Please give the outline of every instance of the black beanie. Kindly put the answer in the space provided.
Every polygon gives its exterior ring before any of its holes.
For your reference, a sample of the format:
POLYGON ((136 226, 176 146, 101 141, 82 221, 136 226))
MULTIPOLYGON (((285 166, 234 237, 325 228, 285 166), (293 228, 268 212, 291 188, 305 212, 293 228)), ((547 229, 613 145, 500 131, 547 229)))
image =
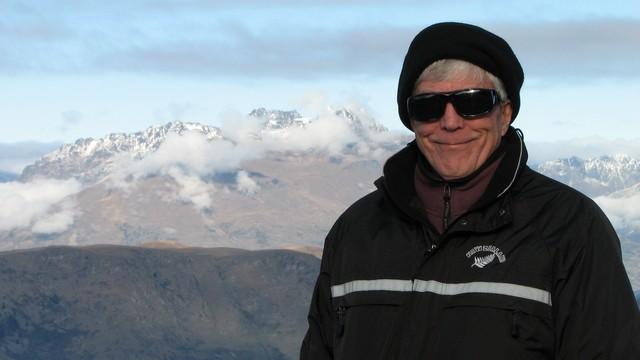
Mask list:
POLYGON ((445 22, 432 25, 422 30, 413 40, 405 57, 399 80, 397 99, 399 115, 404 125, 411 130, 409 117, 406 106, 407 98, 411 96, 417 79, 427 66, 438 60, 445 59, 457 59, 469 62, 491 73, 502 81, 512 105, 512 123, 518 113, 520 105, 519 92, 524 80, 524 74, 520 63, 512 50, 505 40, 492 33, 473 25, 451 22, 445 22))

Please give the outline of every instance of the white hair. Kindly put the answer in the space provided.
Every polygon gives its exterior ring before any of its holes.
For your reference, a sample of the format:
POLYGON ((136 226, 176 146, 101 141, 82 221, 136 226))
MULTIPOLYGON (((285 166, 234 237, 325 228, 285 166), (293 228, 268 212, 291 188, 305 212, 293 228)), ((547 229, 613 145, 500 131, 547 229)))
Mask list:
POLYGON ((442 59, 434 62, 424 69, 414 84, 414 91, 418 84, 423 81, 443 81, 462 78, 478 80, 479 82, 489 79, 494 86, 502 102, 508 101, 509 99, 503 84, 499 78, 487 71, 473 64, 466 61, 455 59, 442 59))

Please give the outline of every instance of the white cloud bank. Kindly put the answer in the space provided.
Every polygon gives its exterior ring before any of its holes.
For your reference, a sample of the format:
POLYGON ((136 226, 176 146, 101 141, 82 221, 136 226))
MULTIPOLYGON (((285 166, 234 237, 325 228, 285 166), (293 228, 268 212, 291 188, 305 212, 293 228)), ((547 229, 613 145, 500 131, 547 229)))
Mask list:
POLYGON ((632 229, 640 232, 640 192, 628 196, 618 197, 604 196, 598 197, 594 199, 604 211, 616 229, 632 229))
POLYGON ((199 210, 204 210, 211 207, 212 202, 211 193, 215 191, 215 188, 211 185, 203 181, 197 176, 193 176, 185 175, 183 172, 176 168, 171 168, 168 173, 177 183, 179 187, 178 193, 178 197, 181 201, 190 202, 199 210))
POLYGON ((347 144, 358 141, 356 135, 344 119, 332 114, 324 114, 305 127, 290 128, 285 131, 275 131, 263 133, 262 138, 265 144, 267 150, 276 151, 307 151, 314 150, 324 152, 330 155, 339 155, 347 144))
POLYGON ((26 228, 31 227, 32 231, 38 233, 56 233, 64 231, 72 224, 75 215, 74 202, 68 197, 77 193, 82 189, 79 182, 75 180, 61 180, 41 179, 26 183, 14 182, 0 183, 0 227, 0 231, 6 231, 16 228, 26 228))
POLYGON ((191 203, 200 211, 212 206, 213 195, 217 190, 213 184, 206 180, 211 174, 237 171, 235 178, 235 190, 250 196, 260 190, 259 184, 245 171, 241 170, 242 164, 247 161, 260 159, 272 152, 287 153, 291 154, 312 152, 332 156, 343 156, 346 149, 359 155, 374 157, 381 156, 380 144, 395 139, 398 135, 391 133, 377 133, 369 129, 369 125, 375 125, 364 109, 353 106, 353 112, 364 125, 358 132, 344 116, 336 115, 336 109, 326 105, 320 106, 316 99, 310 99, 317 114, 303 127, 290 126, 284 129, 264 129, 263 119, 235 114, 227 114, 224 122, 222 133, 225 139, 209 141, 201 132, 190 131, 180 134, 170 132, 158 150, 140 159, 135 159, 126 153, 114 160, 114 172, 108 176, 108 184, 121 188, 128 189, 145 177, 163 175, 171 177, 176 183, 178 187, 177 199, 191 203))
POLYGON ((260 186, 250 177, 246 171, 239 171, 236 178, 237 184, 237 188, 239 191, 250 195, 253 194, 260 189, 260 186))
MULTIPOLYGON (((427 9, 435 10, 429 1, 416 4, 394 2, 394 7, 371 5, 382 1, 336 2, 313 2, 314 22, 308 22, 309 2, 279 1, 286 8, 287 17, 268 9, 273 3, 253 1, 235 2, 245 16, 237 17, 237 11, 221 11, 229 1, 94 2, 56 1, 54 6, 41 1, 36 5, 3 8, 3 17, 0 21, 0 73, 16 74, 81 72, 90 74, 111 71, 137 74, 141 72, 164 74, 246 78, 270 77, 297 81, 312 78, 338 78, 348 76, 396 76, 409 42, 421 27, 429 25, 435 19, 423 16, 427 9), (350 19, 355 12, 366 12, 370 20, 362 22, 342 21, 350 19), (97 32, 102 36, 99 45, 92 40, 97 32), (68 21, 77 18, 92 21, 68 21), (260 61, 255 61, 255 54, 260 54, 260 61), (47 14, 45 22, 40 14, 47 14)), ((636 60, 640 45, 637 39, 640 23, 624 6, 611 5, 593 15, 588 5, 557 11, 556 6, 526 5, 515 6, 509 2, 510 11, 494 11, 493 21, 480 24, 507 39, 523 62, 528 76, 561 77, 576 76, 583 79, 611 76, 623 78, 640 76, 636 60), (530 13, 534 8, 537 15, 523 22, 515 13, 530 13), (544 20, 549 16, 557 21, 544 20)), ((459 12, 459 1, 453 5, 440 5, 442 13, 459 12)), ((460 13, 461 20, 475 22, 480 19, 460 13)), ((505 4, 485 4, 481 7, 503 8, 505 4)), ((466 12, 473 12, 474 6, 469 6, 466 12)))

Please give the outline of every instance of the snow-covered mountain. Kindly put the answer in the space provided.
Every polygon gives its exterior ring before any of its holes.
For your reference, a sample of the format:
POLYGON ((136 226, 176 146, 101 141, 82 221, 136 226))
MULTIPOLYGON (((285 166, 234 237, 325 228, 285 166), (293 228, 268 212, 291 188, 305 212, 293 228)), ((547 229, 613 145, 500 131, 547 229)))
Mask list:
MULTIPOLYGON (((234 143, 233 139, 226 138, 220 128, 198 123, 171 122, 164 125, 150 127, 143 131, 130 134, 121 133, 111 134, 99 139, 87 138, 80 139, 72 144, 65 144, 57 150, 44 156, 33 164, 25 167, 20 177, 20 181, 28 181, 37 178, 47 178, 62 179, 75 178, 85 183, 93 183, 112 173, 115 165, 114 161, 118 155, 126 154, 129 158, 139 160, 158 150, 171 134, 184 135, 190 133, 202 134, 209 141, 226 140, 234 143)), ((249 117, 259 121, 260 128, 258 134, 253 134, 253 138, 259 139, 264 135, 270 133, 282 133, 290 130, 303 129, 313 123, 317 119, 303 117, 296 111, 268 110, 264 108, 259 108, 250 112, 249 117)), ((343 108, 336 110, 330 110, 333 115, 345 123, 360 140, 369 140, 371 134, 387 133, 387 129, 372 119, 368 118, 363 119, 350 110, 343 108)), ((395 148, 397 142, 377 145, 395 148)))
MULTIPOLYGON (((21 211, 0 222, 0 250, 52 245, 85 245, 101 243, 132 245, 163 241, 194 246, 226 246, 253 249, 298 246, 320 246, 328 230, 339 214, 355 200, 373 189, 372 183, 380 174, 384 161, 408 142, 412 137, 392 133, 358 109, 330 109, 321 115, 306 118, 296 111, 269 110, 259 107, 246 117, 248 134, 238 137, 237 129, 224 129, 196 123, 170 123, 131 134, 113 134, 97 139, 81 139, 46 155, 24 170, 20 182, 10 184, 19 195, 7 199, 17 202, 21 211), (50 197, 41 201, 21 200, 45 193, 50 197), (37 182, 40 178, 65 180, 57 183, 37 182)), ((622 240, 625 260, 634 286, 640 288, 640 220, 629 200, 640 199, 640 162, 628 156, 616 155, 590 159, 570 158, 545 162, 532 167, 595 198, 612 220, 622 240)))
MULTIPOLYGON (((258 108, 251 111, 249 116, 261 119, 263 128, 267 130, 282 129, 297 127, 301 128, 306 127, 309 123, 313 122, 313 118, 303 117, 295 110, 288 111, 276 110, 268 110, 264 108, 258 108)), ((327 109, 336 116, 345 119, 350 127, 358 134, 364 136, 369 132, 379 133, 388 131, 388 129, 376 121, 370 118, 358 116, 354 110, 348 109, 343 107, 338 109, 327 109)))
POLYGON ((347 119, 350 125, 358 134, 365 137, 367 132, 378 133, 388 132, 388 129, 375 121, 366 121, 347 109, 343 108, 338 110, 334 113, 338 116, 343 117, 347 119))
POLYGON ((71 144, 65 144, 57 150, 46 155, 32 165, 26 166, 20 177, 20 181, 28 181, 38 177, 43 178, 66 179, 74 177, 85 182, 92 182, 98 180, 112 171, 113 159, 119 154, 125 153, 136 159, 141 159, 158 149, 164 142, 169 134, 173 133, 181 135, 190 132, 197 132, 203 135, 209 140, 223 139, 220 128, 196 123, 171 122, 161 126, 148 127, 145 131, 128 134, 122 133, 110 134, 102 138, 95 139, 91 138, 82 138, 71 144))
POLYGON ((295 110, 288 111, 276 110, 268 110, 264 108, 259 108, 252 110, 249 114, 249 116, 263 120, 263 129, 284 129, 292 127, 305 127, 309 122, 309 118, 304 118, 295 110))
POLYGON ((193 123, 171 123, 132 134, 113 134, 97 139, 81 139, 48 154, 24 170, 20 182, 11 185, 21 195, 11 198, 28 211, 0 224, 0 250, 52 245, 85 245, 101 243, 133 245, 157 241, 177 242, 194 246, 226 246, 252 249, 311 245, 319 247, 335 218, 352 202, 374 188, 372 182, 380 175, 383 161, 408 141, 404 135, 393 134, 356 109, 330 109, 318 116, 305 118, 295 111, 267 110, 263 108, 252 111, 244 121, 250 123, 240 136, 234 127, 229 130, 193 123), (46 200, 35 202, 28 201, 34 193, 50 193, 46 200), (43 182, 37 179, 58 179, 43 182))
POLYGON ((567 158, 543 162, 534 167, 534 169, 546 175, 571 186, 590 196, 597 196, 615 192, 631 186, 640 182, 640 160, 631 157, 627 155, 614 155, 612 156, 602 156, 597 158, 583 159, 576 157, 567 158))

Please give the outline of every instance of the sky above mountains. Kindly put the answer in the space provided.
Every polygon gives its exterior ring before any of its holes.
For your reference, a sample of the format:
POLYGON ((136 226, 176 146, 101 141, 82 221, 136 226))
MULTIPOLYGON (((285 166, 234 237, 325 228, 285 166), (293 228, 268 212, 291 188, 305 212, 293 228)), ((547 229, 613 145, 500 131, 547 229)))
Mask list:
POLYGON ((631 142, 640 138, 640 122, 633 108, 640 92, 640 2, 612 0, 605 7, 597 1, 512 1, 397 1, 392 4, 381 1, 215 1, 60 1, 52 2, 4 0, 0 5, 0 117, 2 124, 0 143, 73 141, 83 137, 100 137, 113 132, 133 132, 170 121, 193 121, 217 126, 259 107, 299 110, 303 115, 314 115, 321 106, 357 103, 388 128, 406 132, 396 116, 395 94, 398 74, 409 42, 422 27, 445 20, 475 23, 501 35, 511 44, 524 66, 526 78, 522 93, 523 105, 515 125, 522 128, 529 141, 560 141, 598 137, 600 142, 631 142))

